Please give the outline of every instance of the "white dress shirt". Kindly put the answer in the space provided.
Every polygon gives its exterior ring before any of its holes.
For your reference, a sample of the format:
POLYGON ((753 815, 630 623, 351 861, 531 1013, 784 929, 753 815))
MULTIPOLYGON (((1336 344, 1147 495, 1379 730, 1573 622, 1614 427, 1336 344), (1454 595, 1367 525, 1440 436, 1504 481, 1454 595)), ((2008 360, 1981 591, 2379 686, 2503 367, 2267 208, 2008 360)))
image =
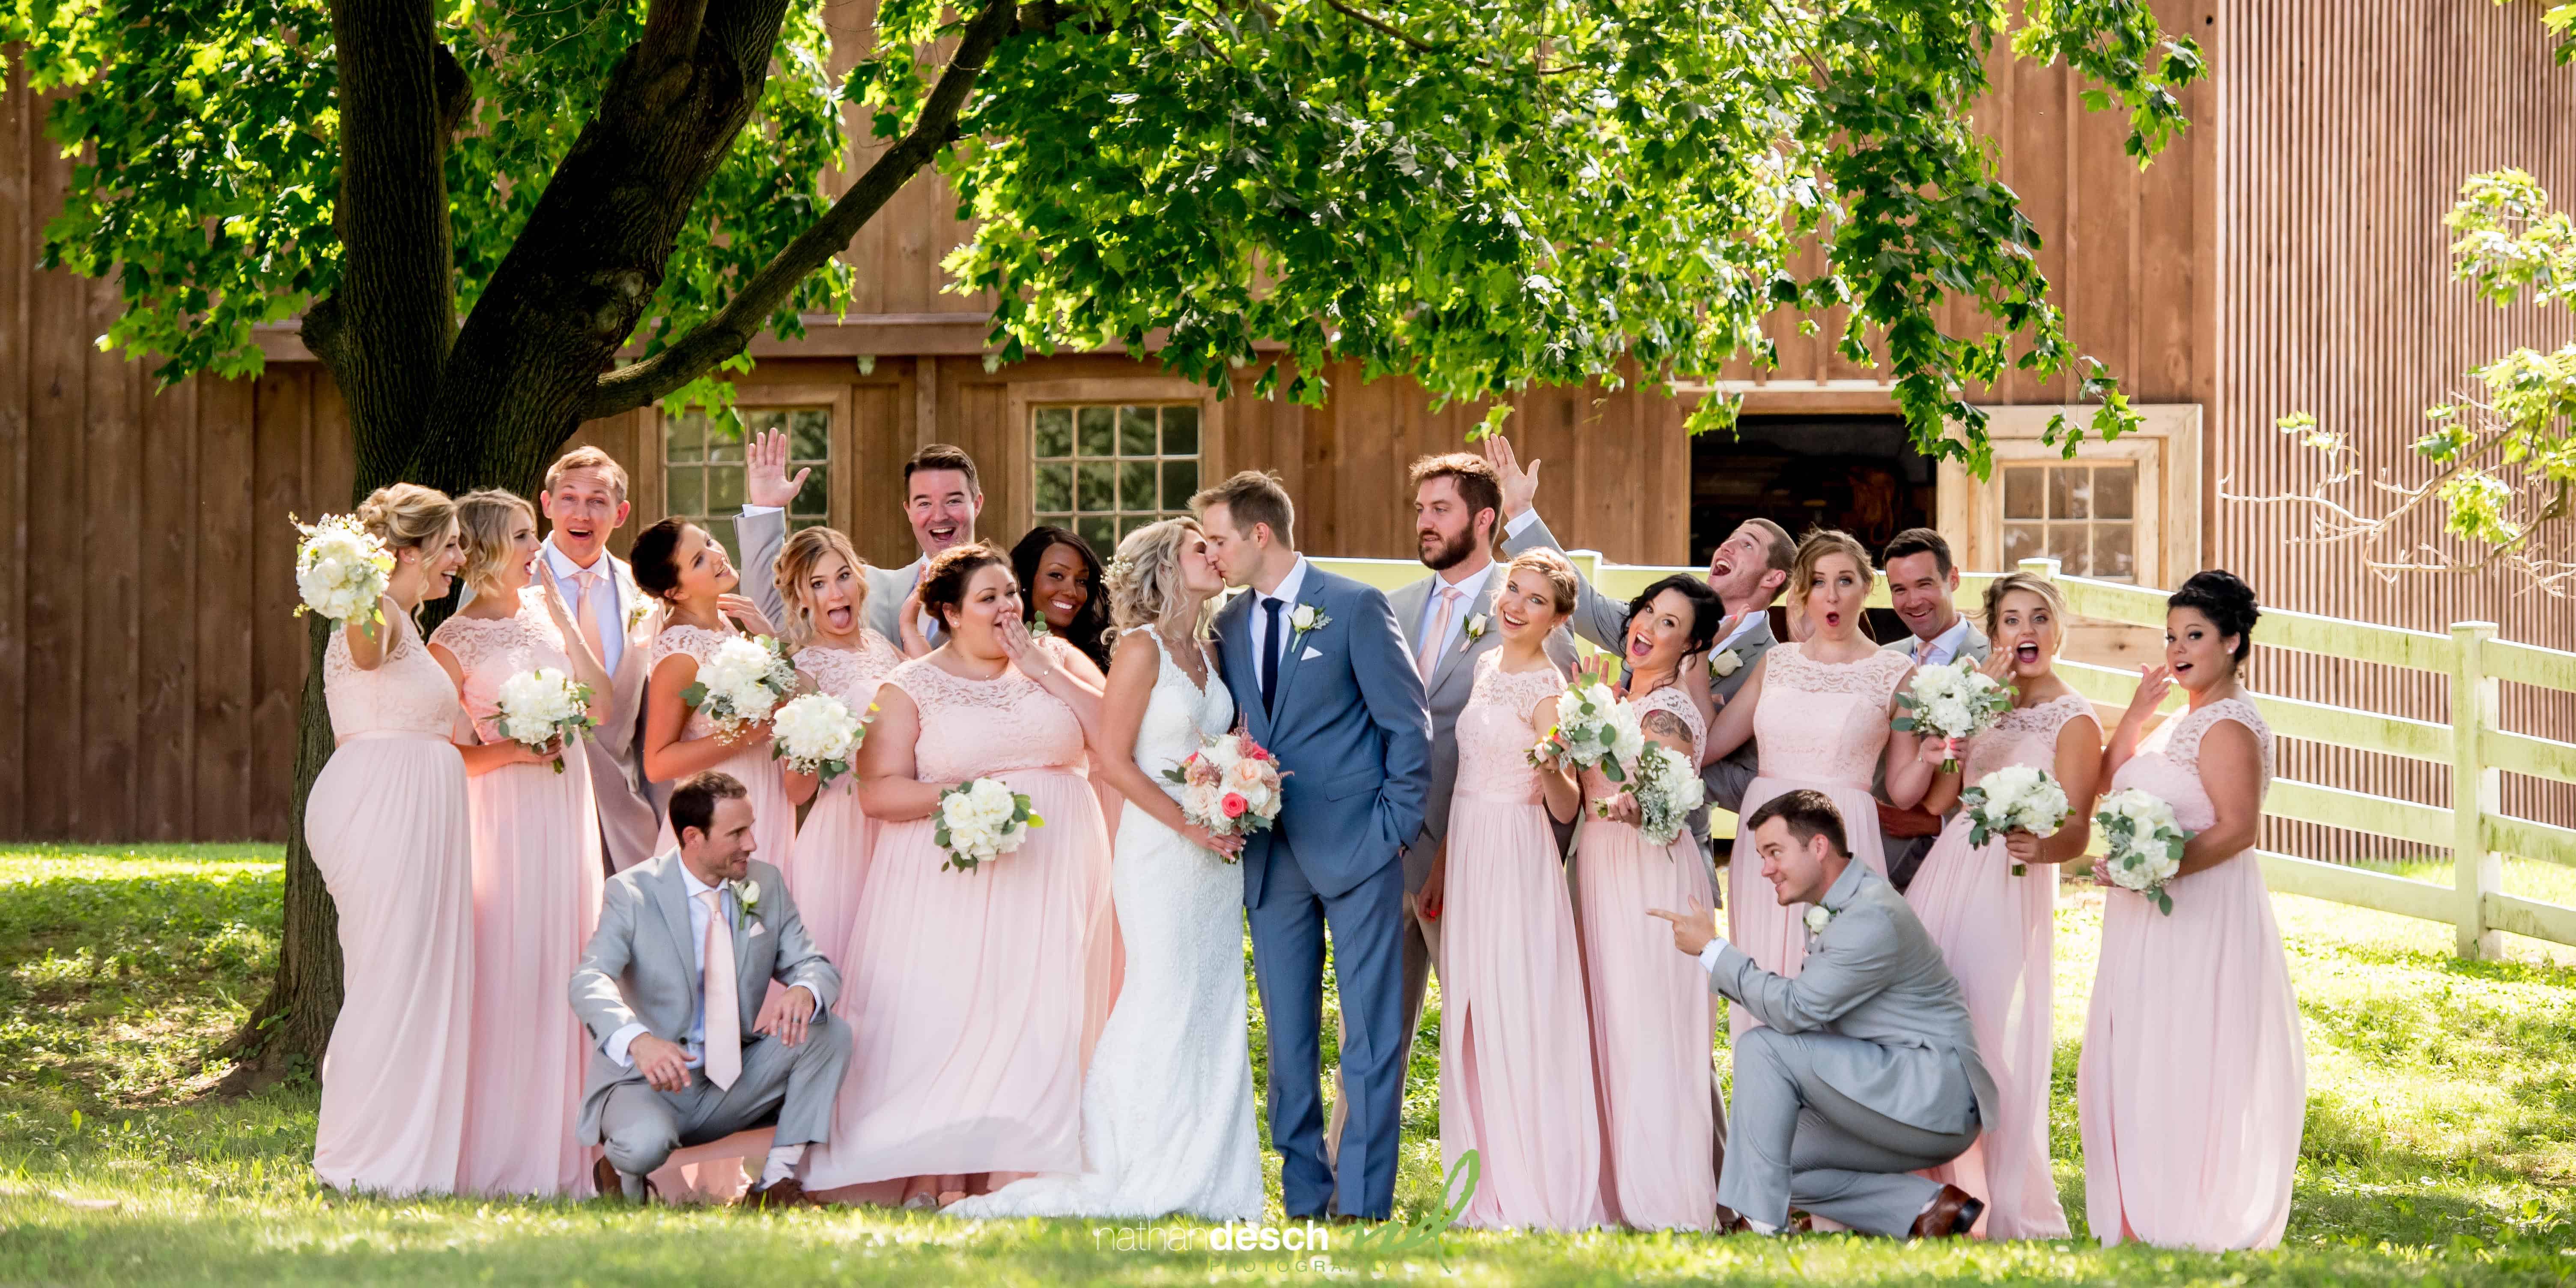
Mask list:
POLYGON ((1427 595, 1423 614, 1412 637, 1415 645, 1413 652, 1419 657, 1424 639, 1438 619, 1442 600, 1442 585, 1459 592, 1436 657, 1444 657, 1455 648, 1470 618, 1481 611, 1487 586, 1495 574, 1497 566, 1489 560, 1483 568, 1453 583, 1445 579, 1427 595))
POLYGON ((1767 605, 1762 608, 1750 610, 1740 615, 1734 627, 1712 647, 1712 654, 1729 649, 1740 639, 1750 633, 1755 626, 1767 619, 1768 609, 1767 605))
POLYGON ((1908 653, 1924 665, 1946 665, 1955 660, 1964 643, 1971 624, 1964 615, 1959 615, 1949 629, 1928 641, 1917 638, 1908 645, 1908 653))
MULTIPOLYGON (((684 884, 693 958, 696 966, 694 989, 702 1000, 704 994, 704 951, 709 923, 709 908, 698 896, 710 890, 719 890, 719 900, 727 911, 729 924, 738 922, 732 892, 700 882, 684 863, 678 865, 684 884)), ((603 1045, 604 1051, 621 1066, 632 1068, 631 1043, 648 1030, 639 1022, 632 1022, 612 1034, 603 1045)), ((683 1045, 685 1064, 692 1069, 702 1067, 704 1059, 704 1007, 701 1001, 683 1045)))
MULTIPOLYGON (((1272 645, 1267 637, 1268 617, 1263 601, 1274 599, 1282 602, 1281 619, 1282 629, 1293 639, 1295 631, 1291 621, 1308 567, 1308 561, 1301 554, 1289 573, 1268 596, 1254 590, 1255 602, 1251 605, 1250 638, 1256 659, 1268 656, 1272 645)), ((1283 665, 1287 659, 1283 654, 1280 659, 1283 665)))
MULTIPOLYGON (((619 589, 616 582, 614 561, 604 551, 592 566, 599 576, 587 606, 598 628, 598 634, 606 655, 600 659, 605 669, 613 675, 618 668, 627 639, 619 589)), ((549 539, 543 546, 544 565, 569 611, 580 606, 582 589, 577 576, 584 570, 549 539)))

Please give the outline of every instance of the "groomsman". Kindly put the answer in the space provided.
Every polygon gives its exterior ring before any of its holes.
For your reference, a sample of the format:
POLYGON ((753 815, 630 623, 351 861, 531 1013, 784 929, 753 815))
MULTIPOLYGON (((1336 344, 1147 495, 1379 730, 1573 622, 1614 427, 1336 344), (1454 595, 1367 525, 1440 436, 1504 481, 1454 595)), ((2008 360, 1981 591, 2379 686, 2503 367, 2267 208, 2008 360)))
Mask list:
MULTIPOLYGON (((1445 881, 1445 836, 1457 769, 1456 721, 1471 694, 1479 658, 1501 645, 1501 634, 1490 629, 1493 600, 1501 588, 1502 572, 1494 557, 1496 527, 1501 522, 1502 492, 1494 468, 1479 456, 1463 452, 1422 457, 1411 466, 1419 559, 1433 574, 1396 590, 1388 598, 1406 647, 1426 688, 1431 725, 1431 786, 1420 836, 1404 851, 1403 977, 1407 1066, 1433 963, 1439 956, 1439 918, 1445 881)), ((1337 1068, 1332 1119, 1326 1133, 1327 1156, 1336 1156, 1348 1108, 1337 1068)), ((1550 637, 1549 652, 1562 667, 1574 661, 1572 642, 1561 634, 1550 637)))
MULTIPOLYGON (((899 610, 911 598, 929 558, 953 546, 975 541, 975 525, 985 502, 974 461, 962 448, 933 443, 918 450, 904 465, 906 515, 920 555, 900 569, 864 568, 868 586, 865 623, 900 648, 899 610)), ((785 605, 774 584, 774 568, 787 536, 785 508, 801 490, 811 468, 799 471, 791 481, 784 472, 790 446, 784 431, 756 435, 747 451, 745 504, 736 522, 744 557, 743 590, 774 623, 787 620, 785 605)), ((918 613, 914 624, 922 638, 936 646, 941 629, 934 614, 918 613)))
POLYGON ((1974 1144, 1992 1115, 1998 1092, 1979 1055, 1963 993, 1933 941, 1901 896, 1849 853, 1842 821, 1828 796, 1803 788, 1770 800, 1745 819, 1745 830, 1782 905, 1807 904, 1809 949, 1798 977, 1774 975, 1716 935, 1712 911, 1652 911, 1672 924, 1676 947, 1701 959, 1715 993, 1746 1007, 1760 1023, 1736 1038, 1732 1142, 1720 1178, 1719 1202, 1755 1233, 1773 1234, 1786 1225, 1792 1205, 1867 1233, 1903 1237, 1955 1237, 1969 1232, 1985 1205, 1966 1191, 1912 1174, 1956 1158, 1974 1144))
POLYGON ((778 869, 752 860, 754 811, 739 780, 712 770, 683 780, 669 803, 679 848, 608 881, 597 928, 570 983, 570 999, 593 1041, 577 1135, 584 1145, 605 1146, 593 1175, 601 1196, 645 1197, 646 1178, 682 1146, 702 1144, 766 1123, 775 1123, 773 1145, 746 1206, 793 1206, 805 1199, 794 1171, 808 1144, 826 1139, 850 1052, 848 1031, 829 1014, 841 977, 808 936, 778 869))
MULTIPOLYGON (((1964 657, 1983 665, 1989 658, 1992 644, 1971 620, 1957 611, 1954 600, 1961 581, 1949 545, 1941 534, 1927 527, 1903 530, 1885 547, 1881 559, 1894 609, 1910 634, 1886 646, 1892 651, 1904 651, 1920 665, 1944 665, 1964 657)), ((1942 827, 1941 818, 1918 808, 1900 810, 1884 803, 1884 764, 1874 774, 1873 791, 1882 797, 1878 813, 1890 881, 1900 893, 1907 888, 1942 827)))
POLYGON ((649 666, 649 643, 659 618, 654 605, 635 583, 629 564, 608 552, 607 542, 630 515, 627 474, 615 460, 599 448, 584 446, 565 454, 549 468, 538 504, 552 527, 541 549, 540 565, 611 677, 610 701, 601 723, 583 743, 583 758, 592 779, 604 849, 613 872, 631 868, 652 856, 660 825, 659 793, 642 772, 642 727, 649 666))

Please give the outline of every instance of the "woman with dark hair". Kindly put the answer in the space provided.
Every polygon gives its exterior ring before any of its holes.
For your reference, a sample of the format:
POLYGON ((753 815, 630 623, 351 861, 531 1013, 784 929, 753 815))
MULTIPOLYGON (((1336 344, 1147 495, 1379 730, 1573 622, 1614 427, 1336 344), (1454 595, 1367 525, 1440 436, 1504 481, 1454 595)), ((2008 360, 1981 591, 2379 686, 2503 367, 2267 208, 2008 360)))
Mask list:
POLYGON ((1024 593, 1023 620, 1032 626, 1043 619, 1048 631, 1070 643, 1105 676, 1112 660, 1109 644, 1110 616, 1104 564, 1084 539, 1071 530, 1051 525, 1038 525, 1025 534, 1011 550, 1011 565, 1024 593))
MULTIPOLYGON (((651 782, 674 782, 708 770, 722 770, 745 785, 754 811, 755 856, 776 867, 791 885, 800 880, 791 861, 797 814, 786 786, 782 764, 771 755, 772 726, 764 719, 730 738, 719 736, 713 721, 681 698, 720 647, 734 635, 775 636, 776 630, 752 600, 740 594, 740 579, 725 548, 697 525, 673 516, 651 525, 638 536, 629 556, 637 586, 663 606, 663 626, 650 645, 642 766, 651 782)), ((664 854, 678 848, 674 831, 666 818, 656 848, 664 854)))
POLYGON ((2127 1241, 2210 1250, 2276 1247, 2285 1231, 2304 1115, 2306 1079, 2300 1019, 2272 906, 2253 848, 2273 767, 2273 736, 2240 681, 2259 610, 2253 591, 2230 572, 2196 573, 2169 599, 2165 665, 2143 667, 2140 683, 2103 756, 2111 790, 2140 788, 2169 803, 2188 838, 2176 876, 2166 885, 2170 915, 2129 890, 2106 889, 2098 965, 2078 1079, 2089 1223, 2106 1245, 2127 1241), (2147 733, 2161 699, 2176 684, 2189 696, 2187 710, 2147 733))

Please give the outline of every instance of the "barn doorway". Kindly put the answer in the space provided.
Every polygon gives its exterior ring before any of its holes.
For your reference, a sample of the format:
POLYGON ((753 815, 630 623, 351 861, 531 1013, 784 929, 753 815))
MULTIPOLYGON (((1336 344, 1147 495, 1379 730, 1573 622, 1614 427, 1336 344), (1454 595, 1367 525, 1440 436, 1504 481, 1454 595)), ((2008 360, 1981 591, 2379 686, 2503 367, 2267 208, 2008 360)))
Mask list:
MULTIPOLYGON (((1764 516, 1782 525, 1794 538, 1817 526, 1850 531, 1875 553, 1904 528, 1933 525, 1936 508, 1936 463, 1913 448, 1902 417, 1892 415, 1749 414, 1740 418, 1737 434, 1713 433, 1693 438, 1690 537, 1693 561, 1704 564, 1716 545, 1747 519, 1764 516)), ((1869 624, 1874 637, 1885 642, 1902 629, 1891 611, 1873 610, 1869 624)))

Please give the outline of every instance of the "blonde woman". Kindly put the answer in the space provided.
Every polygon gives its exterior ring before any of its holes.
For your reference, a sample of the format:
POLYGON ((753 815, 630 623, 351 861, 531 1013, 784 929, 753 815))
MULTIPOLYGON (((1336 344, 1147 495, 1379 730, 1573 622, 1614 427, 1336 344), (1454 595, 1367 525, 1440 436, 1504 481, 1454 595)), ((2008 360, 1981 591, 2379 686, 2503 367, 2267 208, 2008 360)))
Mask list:
POLYGON ((586 770, 580 748, 557 739, 540 748, 509 738, 498 727, 498 692, 513 677, 548 668, 590 687, 594 719, 606 712, 612 682, 548 578, 534 576, 540 545, 535 508, 507 490, 470 492, 456 502, 471 601, 433 631, 428 651, 450 677, 473 724, 460 740, 472 823, 475 964, 472 1059, 459 1190, 466 1193, 589 1196, 588 1153, 574 1136, 588 1050, 577 1016, 561 1004, 564 986, 595 926, 603 885, 602 841, 590 774, 563 769, 586 770))
POLYGON ((1194 521, 1170 518, 1138 530, 1122 542, 1107 581, 1117 636, 1093 764, 1129 801, 1115 840, 1112 885, 1115 914, 1126 945, 1126 975, 1090 1066, 1082 1098, 1083 1167, 1080 1173, 1039 1176, 951 1206, 951 1214, 974 1217, 1060 1216, 1151 1217, 1177 1213, 1214 1221, 1259 1221, 1264 1199, 1248 1050, 1246 994, 1241 961, 1239 839, 1216 837, 1184 817, 1160 775, 1234 723, 1234 702, 1214 663, 1206 609, 1223 585, 1194 521))
POLYGON ((473 971, 473 877, 465 766, 450 736, 463 717, 455 688, 429 651, 411 617, 422 601, 446 595, 463 560, 453 501, 431 488, 399 483, 371 493, 355 514, 388 547, 396 560, 376 623, 354 618, 331 636, 323 661, 325 695, 338 745, 312 789, 304 816, 308 846, 337 908, 345 997, 324 1058, 314 1166, 323 1183, 338 1189, 399 1196, 455 1190, 466 1123, 473 971))
MULTIPOLYGON (((773 576, 784 609, 786 638, 796 646, 796 667, 818 691, 840 699, 854 715, 865 721, 886 674, 905 660, 901 650, 865 624, 869 589, 866 565, 843 534, 823 526, 798 530, 784 545, 773 576)), ((787 797, 798 806, 814 802, 796 835, 798 864, 792 883, 802 918, 816 945, 835 961, 847 961, 848 939, 878 829, 859 803, 855 773, 843 773, 829 787, 820 787, 815 775, 784 774, 787 797)))

